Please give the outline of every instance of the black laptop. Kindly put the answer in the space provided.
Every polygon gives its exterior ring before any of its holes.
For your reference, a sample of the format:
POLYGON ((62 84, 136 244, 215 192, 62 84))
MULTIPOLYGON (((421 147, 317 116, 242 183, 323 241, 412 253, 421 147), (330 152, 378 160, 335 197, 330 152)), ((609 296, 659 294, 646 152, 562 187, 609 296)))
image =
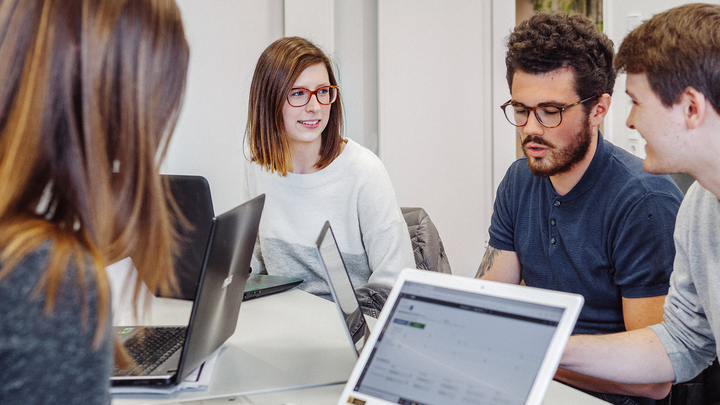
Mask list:
POLYGON ((189 229, 176 222, 176 230, 180 238, 180 244, 178 256, 174 258, 174 266, 179 288, 179 292, 168 298, 180 298, 188 300, 193 300, 195 296, 214 216, 214 210, 208 181, 203 176, 179 175, 162 175, 167 180, 171 193, 181 212, 191 225, 189 229))
POLYGON ((131 370, 115 370, 111 379, 113 385, 166 385, 179 383, 198 367, 234 333, 253 251, 265 198, 263 194, 213 219, 208 237, 197 290, 188 326, 168 327, 145 327, 135 326, 115 327, 115 332, 138 365, 131 370))
POLYGON ((244 300, 247 300, 264 296, 288 290, 298 285, 304 281, 299 278, 259 274, 250 274, 244 292, 244 300))
MULTIPOLYGON (((176 229, 180 237, 180 244, 179 255, 175 258, 174 263, 179 286, 179 292, 169 297, 193 300, 196 292, 206 246, 209 236, 214 214, 212 199, 208 182, 203 176, 191 175, 162 175, 168 182, 171 193, 181 212, 191 225, 189 229, 184 227, 177 223, 176 229)), ((251 274, 246 284, 244 295, 244 300, 261 297, 290 289, 301 283, 303 279, 278 276, 251 274)))

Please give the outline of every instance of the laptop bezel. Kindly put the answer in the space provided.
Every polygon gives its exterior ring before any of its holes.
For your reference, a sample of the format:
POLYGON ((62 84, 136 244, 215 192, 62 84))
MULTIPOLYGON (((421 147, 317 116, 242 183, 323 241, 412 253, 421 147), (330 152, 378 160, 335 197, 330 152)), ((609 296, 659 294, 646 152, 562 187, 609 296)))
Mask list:
POLYGON ((406 282, 413 282, 466 292, 510 299, 522 302, 564 308, 563 313, 543 359, 525 403, 527 405, 541 405, 556 370, 566 343, 573 330, 584 301, 580 295, 469 278, 408 268, 402 270, 371 333, 370 338, 358 360, 342 392, 338 405, 350 403, 368 405, 388 405, 393 403, 354 390, 363 373, 380 336, 392 313, 401 291, 406 282))

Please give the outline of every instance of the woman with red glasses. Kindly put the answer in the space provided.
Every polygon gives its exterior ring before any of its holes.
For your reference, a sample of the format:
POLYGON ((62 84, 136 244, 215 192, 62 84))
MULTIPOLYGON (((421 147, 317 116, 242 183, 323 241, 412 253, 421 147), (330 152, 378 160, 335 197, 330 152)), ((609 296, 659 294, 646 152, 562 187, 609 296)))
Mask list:
POLYGON ((330 292, 314 250, 316 239, 326 220, 330 222, 352 281, 362 305, 369 314, 377 316, 387 294, 401 269, 415 266, 409 234, 385 168, 377 156, 351 139, 343 138, 342 106, 340 93, 330 60, 318 47, 303 38, 290 37, 277 40, 264 51, 256 66, 250 90, 246 136, 246 155, 249 159, 244 166, 243 198, 249 199, 265 192, 267 198, 252 266, 253 271, 304 278, 300 287, 309 292, 330 299, 330 292))

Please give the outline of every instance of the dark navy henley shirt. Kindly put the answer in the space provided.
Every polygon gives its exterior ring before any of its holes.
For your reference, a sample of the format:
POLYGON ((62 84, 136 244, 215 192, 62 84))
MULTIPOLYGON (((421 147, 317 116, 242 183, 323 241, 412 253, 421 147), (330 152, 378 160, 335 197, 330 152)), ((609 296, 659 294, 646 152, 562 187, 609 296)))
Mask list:
POLYGON ((513 163, 498 188, 490 229, 490 246, 497 249, 516 252, 522 268, 522 279, 530 286, 581 294, 586 300, 573 333, 591 334, 625 331, 621 298, 642 298, 667 294, 674 256, 673 230, 676 216, 683 195, 668 175, 651 175, 642 168, 642 160, 603 139, 600 133, 596 152, 588 169, 572 190, 562 197, 556 193, 549 179, 533 175, 524 157, 513 163))

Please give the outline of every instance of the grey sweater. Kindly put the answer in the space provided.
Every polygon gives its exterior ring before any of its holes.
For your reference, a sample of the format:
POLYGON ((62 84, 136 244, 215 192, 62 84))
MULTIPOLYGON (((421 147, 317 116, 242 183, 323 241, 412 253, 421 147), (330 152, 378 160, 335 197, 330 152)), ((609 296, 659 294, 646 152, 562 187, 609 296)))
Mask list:
POLYGON ((673 272, 670 281, 670 290, 664 305, 665 314, 663 323, 650 327, 657 333, 669 356, 675 372, 676 382, 684 382, 690 380, 710 364, 717 354, 716 340, 720 333, 720 203, 714 195, 696 182, 690 188, 679 210, 674 234, 676 250, 673 272))
POLYGON ((0 281, 0 405, 16 404, 20 405, 43 404, 110 404, 109 379, 112 363, 112 346, 110 314, 108 312, 104 340, 99 349, 93 349, 92 345, 97 323, 96 305, 97 299, 94 279, 89 265, 85 272, 88 283, 84 295, 77 281, 77 269, 70 267, 57 291, 57 299, 51 316, 43 314, 46 294, 44 290, 34 296, 33 291, 45 272, 50 243, 45 243, 35 252, 27 257, 6 277, 0 281), (83 320, 81 309, 83 300, 88 301, 88 318, 83 320))

